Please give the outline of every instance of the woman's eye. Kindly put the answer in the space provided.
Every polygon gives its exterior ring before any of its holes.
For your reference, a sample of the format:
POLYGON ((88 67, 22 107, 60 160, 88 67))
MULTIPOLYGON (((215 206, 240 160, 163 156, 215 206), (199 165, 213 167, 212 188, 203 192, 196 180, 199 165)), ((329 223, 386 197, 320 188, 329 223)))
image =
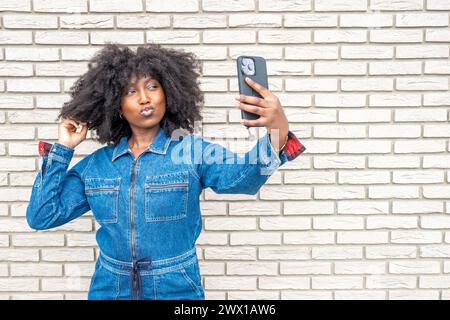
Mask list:
POLYGON ((127 94, 131 94, 135 92, 135 89, 129 89, 127 93, 127 94))
POLYGON ((148 85, 147 88, 157 88, 157 86, 155 85, 148 85))

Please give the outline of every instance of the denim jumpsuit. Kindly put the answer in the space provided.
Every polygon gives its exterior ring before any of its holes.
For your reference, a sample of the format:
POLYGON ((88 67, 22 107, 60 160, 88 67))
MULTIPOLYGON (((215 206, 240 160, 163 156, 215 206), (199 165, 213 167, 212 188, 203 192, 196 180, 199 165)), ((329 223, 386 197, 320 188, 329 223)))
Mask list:
POLYGON ((200 205, 200 195, 203 189, 210 187, 215 193, 244 194, 255 194, 277 168, 288 160, 283 150, 278 156, 271 145, 267 134, 258 140, 255 146, 242 157, 217 144, 209 142, 196 135, 187 135, 182 139, 171 139, 161 128, 150 145, 136 160, 128 146, 128 136, 123 136, 117 144, 103 147, 85 157, 68 170, 74 150, 58 143, 54 143, 48 155, 43 157, 42 167, 34 182, 30 201, 26 214, 28 225, 34 229, 41 230, 53 228, 64 224, 91 210, 100 227, 97 231, 96 238, 100 250, 88 294, 88 299, 204 299, 195 244, 202 228, 200 205))

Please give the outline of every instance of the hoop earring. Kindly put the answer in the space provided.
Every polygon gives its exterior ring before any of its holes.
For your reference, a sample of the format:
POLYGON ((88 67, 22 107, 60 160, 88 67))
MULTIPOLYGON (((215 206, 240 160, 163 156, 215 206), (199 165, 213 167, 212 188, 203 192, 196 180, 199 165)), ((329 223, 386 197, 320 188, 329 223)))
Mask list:
POLYGON ((122 120, 123 118, 122 113, 119 113, 119 116, 122 120))

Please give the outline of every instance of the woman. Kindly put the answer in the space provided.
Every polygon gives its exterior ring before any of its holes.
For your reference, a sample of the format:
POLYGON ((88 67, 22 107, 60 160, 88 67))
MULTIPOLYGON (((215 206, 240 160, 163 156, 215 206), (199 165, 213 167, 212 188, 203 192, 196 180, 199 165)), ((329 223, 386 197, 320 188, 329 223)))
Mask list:
POLYGON ((195 244, 201 230, 201 218, 199 197, 203 189, 210 187, 217 193, 232 193, 255 194, 270 176, 281 164, 297 156, 306 149, 289 130, 288 121, 278 100, 270 91, 253 82, 247 82, 265 98, 240 97, 239 108, 261 115, 259 119, 243 122, 247 126, 265 126, 269 132, 279 130, 278 141, 270 141, 269 134, 259 139, 255 147, 241 158, 216 144, 212 144, 193 134, 194 122, 201 119, 200 112, 203 97, 197 81, 199 74, 196 70, 200 65, 193 54, 166 48, 154 44, 134 50, 118 45, 107 45, 89 62, 89 69, 72 87, 71 100, 61 109, 58 142, 52 145, 41 141, 42 167, 35 180, 27 213, 27 221, 32 229, 42 230, 60 226, 91 210, 100 227, 96 235, 100 250, 88 294, 88 299, 204 299, 195 244), (82 159, 71 169, 67 170, 76 146, 85 139, 88 129, 93 129, 99 142, 107 145, 82 159), (191 132, 181 140, 170 139, 179 128, 191 132))

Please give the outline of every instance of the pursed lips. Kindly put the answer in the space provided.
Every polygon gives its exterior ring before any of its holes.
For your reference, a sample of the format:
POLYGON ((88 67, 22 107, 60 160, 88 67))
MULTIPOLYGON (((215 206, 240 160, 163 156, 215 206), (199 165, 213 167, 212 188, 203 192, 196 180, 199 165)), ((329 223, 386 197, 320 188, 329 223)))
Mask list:
POLYGON ((154 109, 155 108, 149 107, 143 107, 142 109, 141 107, 140 115, 145 116, 143 117, 147 117, 149 116, 153 113, 154 109))

